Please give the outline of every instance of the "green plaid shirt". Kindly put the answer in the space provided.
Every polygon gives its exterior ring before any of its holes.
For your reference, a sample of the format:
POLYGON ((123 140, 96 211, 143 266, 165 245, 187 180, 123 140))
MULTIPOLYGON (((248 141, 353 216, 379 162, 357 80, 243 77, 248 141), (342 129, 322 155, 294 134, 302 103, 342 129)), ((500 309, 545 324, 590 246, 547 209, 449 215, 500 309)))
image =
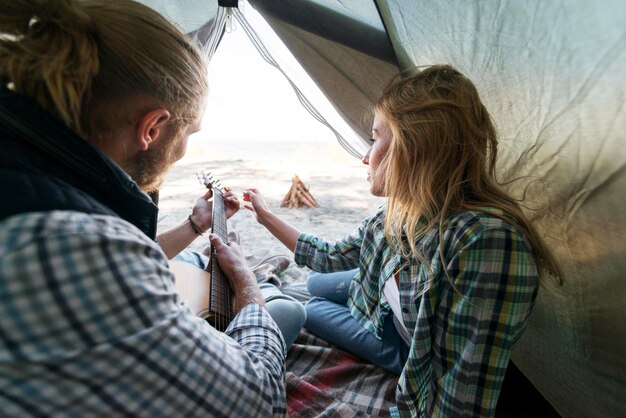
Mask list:
MULTIPOLYGON (((350 235, 336 243, 329 243, 307 234, 300 234, 295 253, 295 262, 320 272, 340 271, 359 267, 359 273, 351 283, 348 305, 355 319, 376 336, 380 336, 385 315, 392 313, 383 293, 384 282, 398 272, 402 321, 413 337, 408 359, 399 380, 396 392, 397 410, 392 414, 404 417, 444 417, 493 416, 512 347, 524 330, 538 291, 538 276, 535 262, 528 243, 512 225, 493 215, 480 212, 465 212, 449 217, 443 236, 443 253, 447 270, 454 286, 448 280, 441 262, 438 229, 429 230, 416 244, 430 264, 431 280, 428 288, 428 267, 413 258, 403 259, 391 250, 384 236, 384 209, 366 220, 350 235)), ((487 209, 491 213, 501 213, 494 209, 487 209)))

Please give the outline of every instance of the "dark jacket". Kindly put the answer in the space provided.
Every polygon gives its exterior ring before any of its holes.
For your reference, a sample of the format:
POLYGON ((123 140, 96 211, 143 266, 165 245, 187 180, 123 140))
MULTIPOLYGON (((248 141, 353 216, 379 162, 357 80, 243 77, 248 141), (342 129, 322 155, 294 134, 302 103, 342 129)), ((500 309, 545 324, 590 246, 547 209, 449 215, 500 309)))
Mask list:
POLYGON ((155 239, 158 209, 148 195, 139 189, 136 183, 114 162, 105 154, 78 136, 52 115, 44 111, 28 99, 7 89, 0 89, 0 221, 19 213, 59 210, 73 210, 88 213, 117 216, 135 225, 151 238, 155 239))

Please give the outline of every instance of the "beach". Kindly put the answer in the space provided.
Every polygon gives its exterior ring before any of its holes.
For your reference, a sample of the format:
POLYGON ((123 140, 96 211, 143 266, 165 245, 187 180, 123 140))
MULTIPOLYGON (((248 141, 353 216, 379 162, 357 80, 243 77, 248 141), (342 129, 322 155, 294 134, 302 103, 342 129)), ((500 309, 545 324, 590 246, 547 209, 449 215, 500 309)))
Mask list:
MULTIPOLYGON (((160 192, 158 230, 162 232, 187 219, 194 202, 206 191, 194 174, 203 168, 221 181, 222 185, 231 187, 241 200, 243 190, 252 187, 257 188, 263 195, 269 208, 287 222, 300 231, 313 234, 327 240, 339 239, 352 232, 364 218, 376 211, 383 201, 370 194, 367 179, 367 167, 358 159, 352 156, 336 142, 277 142, 190 141, 185 157, 172 167, 160 192), (320 207, 281 208, 280 204, 290 188, 294 174, 301 178, 320 207)), ((243 208, 228 221, 228 230, 238 232, 242 249, 249 265, 253 266, 266 257, 279 254, 292 256, 290 251, 257 222, 252 212, 243 208)), ((296 266, 293 262, 280 277, 286 283, 304 281, 309 270, 296 266)), ((208 245, 207 235, 198 237, 189 248, 198 251, 208 245)))

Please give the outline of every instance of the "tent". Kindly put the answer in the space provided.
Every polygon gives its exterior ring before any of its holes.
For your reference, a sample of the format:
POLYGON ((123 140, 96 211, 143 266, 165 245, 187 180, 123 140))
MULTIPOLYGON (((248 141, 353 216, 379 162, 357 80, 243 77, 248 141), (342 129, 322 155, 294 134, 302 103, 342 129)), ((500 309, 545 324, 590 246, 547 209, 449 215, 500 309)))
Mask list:
MULTIPOLYGON (((370 127, 365 115, 387 81, 402 68, 439 63, 451 63, 475 82, 493 117, 500 136, 499 180, 504 181, 520 178, 510 184, 510 192, 525 199, 528 215, 535 221, 565 269, 564 286, 541 290, 529 326, 513 353, 513 362, 561 415, 568 417, 616 417, 626 415, 626 81, 626 3, 622 0, 515 1, 473 0, 249 0, 245 6, 258 10, 348 124, 351 132, 335 132, 346 151, 356 156, 363 154, 370 127)), ((209 55, 220 40, 209 36, 212 28, 220 29, 228 19, 238 18, 236 9, 218 8, 218 0, 142 0, 206 43, 209 55)), ((220 0, 223 6, 236 6, 237 0, 220 0)), ((315 114, 315 106, 303 99, 303 103, 315 114)))

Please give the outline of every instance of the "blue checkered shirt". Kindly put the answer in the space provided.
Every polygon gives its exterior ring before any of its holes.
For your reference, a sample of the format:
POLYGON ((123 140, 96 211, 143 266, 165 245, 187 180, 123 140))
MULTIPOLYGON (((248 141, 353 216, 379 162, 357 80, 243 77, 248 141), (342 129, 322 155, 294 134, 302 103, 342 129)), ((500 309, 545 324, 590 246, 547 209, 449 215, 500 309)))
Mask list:
POLYGON ((366 220, 349 236, 334 243, 328 243, 311 235, 301 233, 296 246, 295 261, 319 272, 343 271, 359 267, 359 273, 351 283, 348 303, 353 317, 365 328, 378 338, 381 334, 385 316, 392 313, 383 293, 384 282, 398 274, 402 320, 412 337, 408 359, 399 380, 396 392, 397 408, 392 411, 394 416, 411 417, 464 417, 493 416, 513 345, 525 328, 537 294, 538 280, 536 265, 528 243, 513 226, 494 215, 503 213, 489 208, 491 214, 467 211, 448 218, 441 247, 437 228, 426 232, 416 244, 430 264, 430 268, 414 258, 405 259, 391 250, 384 235, 384 209, 366 220), (442 265, 440 255, 442 247, 446 266, 442 265), (446 268, 455 287, 444 274, 446 268), (425 286, 430 277, 430 286, 425 286))
POLYGON ((286 412, 284 377, 285 346, 278 327, 263 307, 253 304, 245 306, 223 334, 215 330, 183 304, 174 290, 174 279, 165 256, 158 246, 132 225, 118 218, 66 211, 17 215, 0 222, 0 416, 74 417, 284 417, 286 412))

